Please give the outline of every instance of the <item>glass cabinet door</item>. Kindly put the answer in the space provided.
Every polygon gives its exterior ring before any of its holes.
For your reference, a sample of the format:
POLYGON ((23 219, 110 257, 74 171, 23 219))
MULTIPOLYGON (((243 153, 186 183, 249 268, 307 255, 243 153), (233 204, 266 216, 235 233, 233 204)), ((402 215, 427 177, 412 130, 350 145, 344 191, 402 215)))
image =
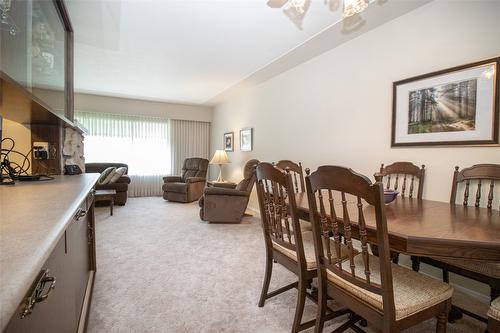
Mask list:
POLYGON ((65 83, 66 41, 65 36, 66 32, 63 22, 53 1, 27 0, 0 0, 0 18, 2 16, 0 50, 0 68, 3 72, 23 86, 46 105, 53 112, 61 116, 65 116, 65 83))

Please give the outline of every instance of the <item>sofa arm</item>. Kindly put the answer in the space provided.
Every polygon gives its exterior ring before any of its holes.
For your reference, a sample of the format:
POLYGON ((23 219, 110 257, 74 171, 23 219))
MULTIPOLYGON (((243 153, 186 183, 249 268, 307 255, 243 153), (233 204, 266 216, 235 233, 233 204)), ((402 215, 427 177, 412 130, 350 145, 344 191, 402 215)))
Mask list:
POLYGON ((121 183, 130 184, 131 182, 131 180, 129 176, 128 175, 124 175, 120 177, 116 182, 117 183, 121 183))
POLYGON ((163 179, 165 183, 170 182, 182 182, 182 177, 178 176, 165 176, 167 177, 163 177, 163 179))
POLYGON ((249 193, 245 191, 238 190, 229 188, 213 187, 206 187, 204 193, 206 195, 220 195, 235 196, 239 196, 248 197, 249 193))
POLYGON ((192 183, 201 182, 205 182, 206 180, 205 178, 201 177, 189 177, 186 179, 186 183, 192 183))

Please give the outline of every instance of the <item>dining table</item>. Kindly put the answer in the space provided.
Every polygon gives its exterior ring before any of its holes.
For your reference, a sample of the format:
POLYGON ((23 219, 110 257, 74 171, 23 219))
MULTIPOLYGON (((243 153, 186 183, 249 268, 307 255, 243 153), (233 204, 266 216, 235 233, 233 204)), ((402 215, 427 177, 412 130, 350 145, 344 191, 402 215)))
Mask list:
MULTIPOLYGON (((443 202, 404 197, 397 197, 394 201, 385 205, 385 212, 387 224, 389 242, 391 250, 409 255, 428 257, 468 259, 500 262, 500 210, 453 204, 443 202)), ((365 203, 363 211, 367 228, 368 241, 377 244, 375 211, 374 207, 365 203)), ((310 214, 307 193, 297 193, 295 197, 299 218, 310 222, 310 214)), ((355 199, 351 199, 347 204, 354 239, 360 236, 356 221, 358 207, 355 199)), ((338 209, 337 219, 342 223, 342 207, 339 199, 335 204, 338 209)), ((325 198, 325 207, 329 207, 325 198)))

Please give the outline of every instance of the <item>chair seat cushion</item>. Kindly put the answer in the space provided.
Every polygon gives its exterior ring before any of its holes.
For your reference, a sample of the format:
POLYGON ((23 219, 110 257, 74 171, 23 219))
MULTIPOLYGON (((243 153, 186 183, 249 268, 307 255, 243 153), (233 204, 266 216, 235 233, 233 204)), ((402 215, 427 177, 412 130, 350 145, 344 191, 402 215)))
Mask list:
POLYGON ((451 259, 433 258, 434 259, 456 267, 464 269, 491 277, 500 278, 500 263, 484 261, 474 260, 451 259))
MULTIPOLYGON (((447 284, 435 279, 395 264, 391 263, 394 293, 394 298, 396 313, 396 320, 399 320, 451 298, 453 289, 447 284)), ((327 269, 327 279, 331 282, 358 298, 368 303, 383 312, 383 305, 382 296, 368 291, 345 280, 327 269)), ((371 275, 370 278, 372 283, 381 283, 379 258, 371 255, 369 257, 371 275)), ((355 256, 355 270, 356 276, 364 279, 365 275, 362 255, 355 256)), ((348 268, 347 262, 343 267, 348 268)))
MULTIPOLYGON (((306 231, 302 233, 302 237, 306 262, 306 270, 313 270, 317 269, 315 252, 313 239, 313 235, 311 231, 306 231)), ((273 245, 274 249, 285 255, 291 259, 297 261, 297 255, 295 251, 287 248, 273 241, 273 245)), ((344 259, 348 257, 347 247, 344 245, 342 245, 341 250, 342 258, 344 259)), ((332 239, 330 242, 332 250, 334 248, 334 242, 332 239)))
POLYGON ((490 308, 488 312, 488 316, 498 321, 500 321, 500 297, 499 297, 492 302, 490 308))
POLYGON ((167 192, 182 193, 187 193, 188 187, 186 183, 180 182, 170 182, 172 183, 167 183, 163 184, 162 189, 167 192))

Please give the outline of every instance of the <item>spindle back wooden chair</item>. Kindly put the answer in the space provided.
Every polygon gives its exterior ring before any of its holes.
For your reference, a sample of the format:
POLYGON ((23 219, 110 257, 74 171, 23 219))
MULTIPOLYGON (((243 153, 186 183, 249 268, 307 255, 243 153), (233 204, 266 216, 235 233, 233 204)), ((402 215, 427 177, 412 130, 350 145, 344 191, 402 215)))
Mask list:
POLYGON ((280 160, 274 165, 283 170, 288 169, 292 176, 293 190, 294 188, 295 193, 305 193, 305 187, 303 169, 300 161, 298 164, 290 160, 280 160))
POLYGON ((491 333, 500 332, 500 298, 496 298, 498 299, 493 300, 491 304, 490 308, 488 312, 488 320, 487 333, 491 333))
POLYGON ((410 162, 396 162, 386 166, 382 164, 379 172, 384 178, 386 190, 392 189, 400 192, 401 197, 407 197, 411 198, 415 197, 419 199, 422 199, 424 181, 425 177, 425 165, 419 167, 410 162))
MULTIPOLYGON (((485 207, 493 212, 494 208, 494 202, 495 184, 500 184, 500 164, 478 164, 461 170, 457 166, 454 171, 450 201, 452 205, 458 205, 480 207, 485 207), (458 196, 462 192, 458 185, 463 185, 463 195, 458 196)), ((445 259, 421 257, 412 256, 412 265, 414 270, 419 271, 421 262, 443 269, 443 281, 449 283, 449 272, 451 272, 489 285, 490 289, 490 302, 500 296, 500 263, 482 261, 454 259, 445 259)), ((467 315, 483 322, 487 322, 487 318, 462 308, 456 307, 467 315)))
MULTIPOLYGON (((375 174, 383 177, 382 183, 385 181, 384 190, 391 190, 398 191, 402 197, 422 199, 425 176, 425 164, 420 167, 410 162, 396 162, 386 166, 382 163, 379 172, 375 174)), ((392 260, 395 264, 399 264, 399 253, 392 251, 390 252, 392 260)), ((372 244, 371 247, 373 254, 377 255, 377 246, 372 244)))
MULTIPOLYGON (((264 306, 265 300, 293 288, 298 288, 297 305, 292 328, 292 332, 297 332, 314 326, 315 319, 302 323, 302 318, 306 296, 316 302, 317 298, 306 290, 311 287, 312 279, 317 276, 316 260, 311 230, 303 232, 298 217, 292 178, 288 168, 283 170, 268 163, 261 163, 257 166, 256 173, 257 180, 256 184, 266 250, 266 265, 264 281, 258 307, 264 306), (273 261, 277 262, 298 276, 298 281, 268 293, 272 270, 273 261)), ((346 314, 348 310, 339 310, 335 311, 328 309, 327 318, 334 318, 346 314)), ((343 253, 345 258, 345 246, 343 246, 343 253)))
POLYGON ((366 177, 346 168, 338 166, 322 166, 306 178, 306 186, 318 268, 318 301, 319 309, 316 322, 316 332, 322 332, 324 325, 327 296, 331 297, 357 314, 334 331, 338 332, 351 328, 358 332, 363 331, 355 324, 364 318, 378 330, 385 332, 396 332, 433 317, 438 317, 437 332, 445 332, 447 315, 451 296, 451 288, 445 284, 391 263, 390 259, 388 234, 381 178, 374 184, 366 177), (337 262, 331 260, 332 254, 337 252, 344 241, 347 246, 348 260, 337 262), (366 218, 375 219, 376 237, 368 240, 366 218), (377 244, 379 249, 379 257, 372 256, 368 251, 369 241, 377 244), (359 237, 360 253, 354 247, 354 229, 359 237), (330 237, 334 238, 334 248, 328 246, 330 237), (342 233, 344 240, 339 239, 342 233))
POLYGON ((291 175, 288 169, 285 171, 278 168, 269 163, 260 163, 256 170, 257 180, 256 184, 266 250, 266 265, 264 281, 258 307, 264 306, 265 300, 293 288, 298 288, 297 304, 292 329, 292 333, 314 326, 314 320, 301 324, 307 292, 307 288, 317 273, 314 258, 307 258, 304 248, 303 237, 298 217, 291 175), (272 271, 273 259, 298 276, 298 281, 268 293, 272 271))

